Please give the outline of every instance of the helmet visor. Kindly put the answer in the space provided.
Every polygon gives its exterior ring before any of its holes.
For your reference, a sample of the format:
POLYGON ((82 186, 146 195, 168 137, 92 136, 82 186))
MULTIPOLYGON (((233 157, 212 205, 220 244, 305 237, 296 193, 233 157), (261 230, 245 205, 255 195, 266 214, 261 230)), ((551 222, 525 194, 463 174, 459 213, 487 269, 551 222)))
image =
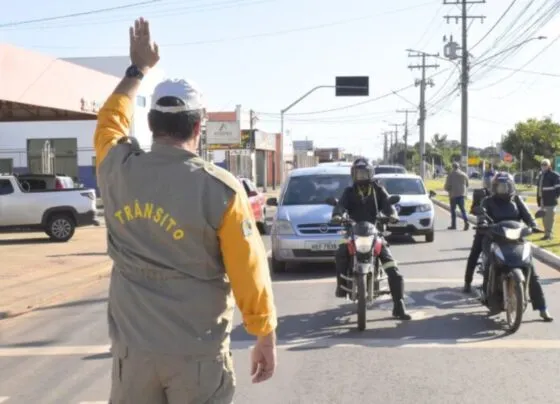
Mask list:
POLYGON ((355 171, 354 176, 354 180, 357 181, 367 181, 371 180, 370 171, 364 168, 356 168, 355 171))
POLYGON ((496 194, 501 195, 509 195, 511 192, 512 191, 509 183, 505 182, 501 182, 497 184, 496 183, 495 190, 496 194))

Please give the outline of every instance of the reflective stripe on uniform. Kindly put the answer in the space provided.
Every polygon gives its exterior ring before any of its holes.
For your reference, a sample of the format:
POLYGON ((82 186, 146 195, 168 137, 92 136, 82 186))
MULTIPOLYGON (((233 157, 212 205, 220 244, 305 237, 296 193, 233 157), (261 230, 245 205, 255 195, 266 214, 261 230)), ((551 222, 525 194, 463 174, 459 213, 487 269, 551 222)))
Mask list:
POLYGON ((389 261, 382 265, 382 269, 386 269, 396 267, 397 265, 396 261, 389 261))

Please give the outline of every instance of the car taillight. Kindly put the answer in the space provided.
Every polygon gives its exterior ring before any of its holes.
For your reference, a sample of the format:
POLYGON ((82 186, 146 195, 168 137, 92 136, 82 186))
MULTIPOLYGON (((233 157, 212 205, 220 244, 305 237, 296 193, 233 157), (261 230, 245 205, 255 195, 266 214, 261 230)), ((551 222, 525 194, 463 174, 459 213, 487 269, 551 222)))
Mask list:
POLYGON ((94 196, 93 193, 89 192, 81 192, 80 195, 84 197, 86 197, 93 201, 94 200, 94 196))
POLYGON ((56 189, 64 189, 64 187, 61 181, 59 180, 61 179, 56 179, 55 188, 56 189))

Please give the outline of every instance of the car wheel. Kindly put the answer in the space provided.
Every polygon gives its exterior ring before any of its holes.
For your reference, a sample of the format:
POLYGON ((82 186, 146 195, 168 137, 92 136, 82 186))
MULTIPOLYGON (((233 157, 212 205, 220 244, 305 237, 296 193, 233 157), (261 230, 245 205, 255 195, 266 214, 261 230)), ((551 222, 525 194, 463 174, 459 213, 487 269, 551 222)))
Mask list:
POLYGON ((271 268, 273 273, 281 273, 286 272, 286 268, 287 266, 286 262, 282 262, 275 259, 274 255, 272 255, 271 258, 271 268))
POLYGON ((425 241, 428 243, 434 242, 435 235, 434 231, 431 231, 431 232, 425 235, 425 241))
POLYGON ((73 236, 75 232, 75 224, 73 219, 70 215, 66 214, 53 214, 49 219, 47 225, 46 232, 52 241, 59 242, 66 242, 70 240, 73 236))

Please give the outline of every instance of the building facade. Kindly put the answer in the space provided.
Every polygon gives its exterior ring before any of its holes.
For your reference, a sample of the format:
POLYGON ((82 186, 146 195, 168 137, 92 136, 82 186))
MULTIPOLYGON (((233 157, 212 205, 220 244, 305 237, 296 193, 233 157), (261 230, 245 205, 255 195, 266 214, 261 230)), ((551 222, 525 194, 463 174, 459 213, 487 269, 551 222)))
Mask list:
MULTIPOLYGON (((64 115, 57 120, 23 119, 10 122, 0 118, 0 172, 13 172, 17 173, 32 172, 37 173, 44 172, 45 149, 50 147, 53 171, 76 178, 87 187, 97 188, 95 165, 95 153, 93 147, 93 136, 96 125, 96 113, 123 75, 130 63, 129 56, 57 59, 20 49, 11 49, 12 52, 34 58, 40 64, 58 64, 57 69, 47 69, 44 73, 47 80, 53 81, 57 84, 49 88, 44 88, 33 102, 45 108, 56 107, 53 93, 57 91, 68 97, 67 103, 75 103, 70 94, 71 91, 80 97, 77 109, 92 114, 88 119, 64 119, 64 115), (60 76, 60 70, 70 71, 75 78, 74 88, 68 89, 69 83, 60 76), (94 96, 89 89, 99 88, 94 96)), ((151 133, 148 126, 147 115, 151 101, 151 95, 156 84, 163 79, 163 72, 156 68, 145 77, 139 90, 135 103, 130 135, 137 138, 142 148, 147 149, 151 146, 151 133)), ((32 87, 36 78, 32 76, 19 77, 19 92, 24 92, 26 88, 32 87)), ((9 65, 12 77, 19 72, 9 65)), ((2 89, 0 87, 0 99, 3 99, 2 89)))

